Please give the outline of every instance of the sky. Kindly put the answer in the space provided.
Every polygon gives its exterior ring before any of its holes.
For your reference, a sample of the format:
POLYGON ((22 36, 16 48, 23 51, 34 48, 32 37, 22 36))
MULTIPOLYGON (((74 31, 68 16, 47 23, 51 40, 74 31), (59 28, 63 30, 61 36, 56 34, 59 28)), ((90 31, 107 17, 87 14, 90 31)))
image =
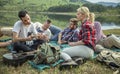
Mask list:
POLYGON ((120 0, 87 0, 87 1, 95 3, 98 2, 110 2, 119 3, 120 1, 120 0))

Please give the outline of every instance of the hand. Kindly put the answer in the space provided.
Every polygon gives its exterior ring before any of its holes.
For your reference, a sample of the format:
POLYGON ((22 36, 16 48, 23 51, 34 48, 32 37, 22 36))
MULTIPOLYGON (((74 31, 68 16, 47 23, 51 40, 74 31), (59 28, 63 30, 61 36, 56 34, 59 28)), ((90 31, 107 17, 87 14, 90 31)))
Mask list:
POLYGON ((49 39, 47 35, 44 35, 44 39, 45 41, 49 41, 49 39))
POLYGON ((6 42, 7 44, 8 45, 12 43, 12 40, 10 40, 6 42))
POLYGON ((38 33, 37 38, 38 39, 43 39, 43 34, 42 33, 38 33))
POLYGON ((31 35, 27 37, 27 41, 31 41, 33 39, 33 35, 32 37, 31 35))
POLYGON ((58 40, 58 44, 62 44, 62 41, 60 40, 58 40))
POLYGON ((69 42, 68 44, 71 46, 75 46, 76 44, 76 42, 69 42))

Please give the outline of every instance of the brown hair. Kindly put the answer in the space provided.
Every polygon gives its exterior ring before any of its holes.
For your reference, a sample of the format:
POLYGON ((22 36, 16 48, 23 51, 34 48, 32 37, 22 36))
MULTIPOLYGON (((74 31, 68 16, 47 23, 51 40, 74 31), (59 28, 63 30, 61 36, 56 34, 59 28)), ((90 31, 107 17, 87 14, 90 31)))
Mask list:
POLYGON ((50 21, 52 20, 48 19, 46 21, 48 24, 52 22, 50 21))
POLYGON ((72 18, 69 20, 75 24, 73 25, 78 25, 78 19, 76 18, 72 18))

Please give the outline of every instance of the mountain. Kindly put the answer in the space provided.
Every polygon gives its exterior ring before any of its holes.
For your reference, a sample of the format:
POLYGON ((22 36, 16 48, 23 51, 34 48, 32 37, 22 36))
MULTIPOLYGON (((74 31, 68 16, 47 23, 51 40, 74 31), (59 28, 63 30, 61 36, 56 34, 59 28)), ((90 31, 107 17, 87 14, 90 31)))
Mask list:
POLYGON ((68 0, 71 2, 76 2, 87 3, 91 3, 89 1, 83 0, 68 0))
POLYGON ((105 6, 111 6, 115 7, 119 4, 120 4, 120 3, 115 3, 111 2, 99 2, 95 4, 99 4, 105 6))

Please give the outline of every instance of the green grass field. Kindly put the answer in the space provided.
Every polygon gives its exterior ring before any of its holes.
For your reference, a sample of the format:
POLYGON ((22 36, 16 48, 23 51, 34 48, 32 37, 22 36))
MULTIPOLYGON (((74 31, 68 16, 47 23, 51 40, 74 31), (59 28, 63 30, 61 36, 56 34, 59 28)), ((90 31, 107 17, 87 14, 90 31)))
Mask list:
MULTIPOLYGON (((2 55, 9 52, 8 51, 6 48, 0 48, 0 74, 113 74, 114 71, 106 66, 96 61, 95 59, 89 60, 85 63, 82 65, 81 65, 77 68, 73 68, 69 70, 65 70, 61 71, 59 69, 59 64, 58 66, 54 68, 46 69, 42 71, 37 70, 31 67, 28 63, 29 62, 24 63, 23 65, 16 68, 11 66, 4 65, 4 63, 2 61, 2 55)), ((107 34, 112 33, 119 35, 120 35, 120 29, 115 29, 117 30, 109 30, 103 31, 107 34)), ((3 36, 5 37, 1 37, 0 39, 7 38, 9 37, 3 36)))

